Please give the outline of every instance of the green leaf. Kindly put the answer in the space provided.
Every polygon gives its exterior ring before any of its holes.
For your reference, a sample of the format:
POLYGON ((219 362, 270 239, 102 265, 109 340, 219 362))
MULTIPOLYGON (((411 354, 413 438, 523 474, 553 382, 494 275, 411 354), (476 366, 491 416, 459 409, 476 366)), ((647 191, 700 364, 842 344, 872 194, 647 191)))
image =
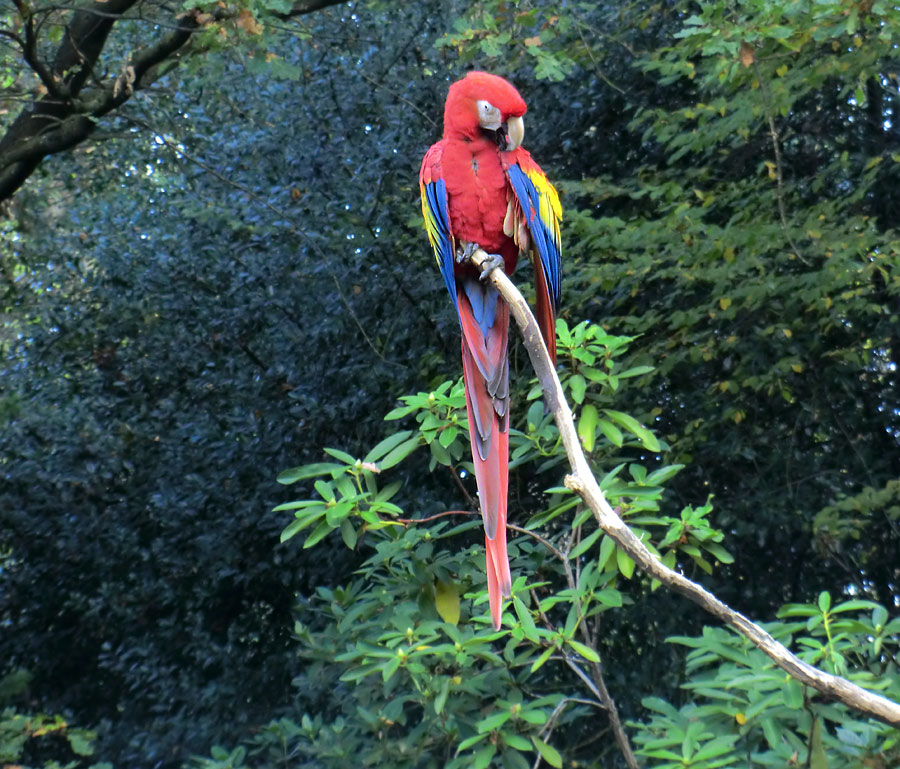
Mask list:
POLYGON ((618 447, 622 446, 624 442, 624 436, 620 429, 607 419, 598 419, 598 426, 603 433, 612 444, 618 447))
POLYGON ((365 457, 363 461, 369 463, 373 463, 377 461, 398 445, 411 437, 413 432, 408 430, 395 433, 385 438, 373 447, 365 457))
POLYGON ((819 611, 817 607, 810 604, 786 604, 777 611, 776 616, 780 618, 787 617, 806 617, 819 616, 819 611))
POLYGON ((483 733, 474 735, 462 741, 457 748, 458 752, 461 752, 488 738, 488 733, 483 733))
POLYGON ((603 570, 616 549, 615 541, 607 535, 604 535, 600 545, 598 558, 597 562, 599 569, 603 570))
POLYGON ((557 769, 561 769, 563 762, 562 757, 556 749, 535 735, 532 735, 531 739, 542 758, 549 764, 557 769))
POLYGON ((445 677, 440 690, 434 701, 434 708, 437 715, 441 714, 445 706, 448 697, 451 681, 449 677, 445 677))
POLYGON ((652 366, 644 365, 631 368, 623 372, 616 374, 620 379, 640 376, 657 370, 652 366))
POLYGON ((555 650, 555 647, 551 646, 544 650, 531 666, 530 672, 533 673, 545 664, 555 650))
POLYGON ((529 723, 537 725, 542 725, 546 723, 548 719, 547 713, 543 710, 535 708, 529 708, 521 711, 519 715, 520 719, 529 723))
POLYGON ((655 470, 648 475, 646 479, 647 485, 654 486, 660 486, 673 477, 686 466, 682 464, 675 464, 662 467, 655 470))
POLYGON ((872 601, 857 599, 843 602, 832 608, 831 613, 837 613, 849 611, 858 611, 879 608, 879 605, 872 601))
POLYGON ((598 528, 593 532, 582 540, 579 544, 575 546, 569 554, 569 559, 575 559, 590 549, 595 543, 600 536, 604 534, 603 530, 598 528))
POLYGON ((457 625, 460 617, 460 602, 459 591, 454 583, 437 580, 435 587, 435 603, 438 614, 445 621, 452 625, 457 625))
POLYGON ((518 618, 526 637, 535 643, 539 643, 540 639, 534 622, 531 613, 524 603, 518 596, 513 596, 513 603, 514 609, 518 618))
POLYGON ((566 643, 570 646, 583 657, 589 661, 600 663, 600 658, 596 651, 582 643, 574 640, 575 639, 566 639, 566 643))
POLYGON ((333 484, 320 480, 319 480, 314 483, 314 487, 323 499, 329 502, 333 502, 335 498, 333 484))
POLYGON ((355 528, 349 518, 343 518, 340 522, 340 526, 342 538, 346 546, 351 550, 355 549, 357 542, 357 534, 355 528))
POLYGON ((783 683, 781 688, 783 701, 790 708, 795 711, 800 709, 803 705, 803 688, 801 684, 792 678, 788 678, 788 680, 783 683))
POLYGON ((76 755, 83 756, 89 756, 93 755, 94 751, 92 743, 91 734, 78 730, 74 730, 66 733, 66 737, 72 750, 76 755))
POLYGON ((323 505, 321 511, 314 516, 305 515, 301 518, 297 518, 284 528, 280 536, 280 542, 284 542, 296 535, 299 531, 308 526, 315 520, 325 514, 323 505))
POLYGON ((617 565, 620 572, 626 579, 630 579, 632 577, 635 567, 634 561, 621 549, 617 547, 616 552, 617 565))
POLYGON ((528 410, 526 419, 527 419, 528 430, 536 429, 542 423, 544 416, 544 405, 542 401, 539 400, 532 403, 528 410))
POLYGON ((326 520, 322 520, 304 542, 303 549, 307 549, 315 545, 329 533, 334 529, 326 520))
POLYGON ((490 744, 477 751, 473 759, 472 769, 486 769, 489 765, 493 757, 496 753, 496 746, 490 744))
POLYGON ((439 433, 438 440, 441 446, 448 448, 453 443, 457 436, 459 431, 457 427, 452 425, 450 425, 439 433))
POLYGON ((531 744, 522 736, 504 731, 501 734, 503 740, 506 745, 519 751, 531 751, 532 749, 531 744))
POLYGON ((390 411, 385 415, 384 420, 389 421, 398 419, 408 415, 419 409, 418 406, 401 406, 390 411))
POLYGON ((809 765, 810 769, 828 769, 828 762, 822 739, 822 731, 821 720, 818 716, 814 716, 810 735, 809 756, 809 765))
POLYGON ((476 723, 476 729, 483 734, 497 729, 505 723, 511 718, 511 712, 507 709, 496 712, 476 723))
POLYGON ((579 374, 574 374, 569 380, 569 386, 572 398, 576 403, 580 404, 583 402, 586 391, 586 383, 584 377, 579 374))
POLYGON ((633 434, 639 439, 644 447, 653 452, 657 452, 661 450, 661 446, 652 432, 642 425, 635 419, 629 415, 622 412, 610 409, 605 409, 604 412, 608 417, 619 425, 633 434))
POLYGON ((596 592, 593 597, 602 604, 612 607, 620 607, 623 605, 623 601, 621 592, 613 588, 606 588, 596 592))
POLYGON ((762 727, 764 735, 769 746, 772 750, 777 752, 782 744, 781 735, 779 730, 771 717, 760 718, 760 723, 762 727))
POLYGON ((440 440, 436 441, 432 441, 429 445, 429 449, 434 461, 441 465, 448 467, 452 465, 452 458, 448 450, 440 444, 440 440))
POLYGON ((594 448, 596 431, 599 419, 599 415, 596 407, 591 404, 585 404, 582 408, 578 423, 577 430, 579 437, 586 452, 591 453, 594 448))
POLYGON ((420 440, 417 435, 401 443, 388 452, 388 453, 380 463, 381 470, 386 470, 391 468, 398 464, 413 452, 420 444, 420 440))
POLYGON ((345 471, 345 465, 333 463, 314 463, 297 467, 282 471, 276 478, 277 482, 284 485, 289 485, 301 480, 321 475, 332 475, 333 478, 336 472, 341 472, 345 471))
POLYGON ((351 466, 356 465, 357 459, 351 455, 341 450, 330 448, 325 448, 324 451, 335 458, 340 460, 347 465, 351 466))
POLYGON ((702 546, 705 550, 712 554, 721 564, 730 564, 734 562, 733 556, 722 546, 716 543, 708 542, 704 542, 702 546))

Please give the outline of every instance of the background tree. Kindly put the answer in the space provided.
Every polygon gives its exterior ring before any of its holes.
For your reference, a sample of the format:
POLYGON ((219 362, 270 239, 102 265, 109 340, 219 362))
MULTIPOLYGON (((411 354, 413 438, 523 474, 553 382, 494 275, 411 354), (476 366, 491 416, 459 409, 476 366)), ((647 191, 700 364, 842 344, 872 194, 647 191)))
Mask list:
POLYGON ((3 89, 9 89, 8 103, 24 103, 16 117, 4 125, 5 132, 0 141, 0 201, 11 196, 46 157, 69 149, 91 137, 100 119, 120 108, 138 92, 152 87, 158 78, 185 60, 216 47, 216 35, 226 39, 229 33, 260 35, 265 28, 262 20, 285 20, 337 4, 338 0, 311 0, 294 4, 288 0, 249 4, 187 3, 187 10, 174 13, 168 4, 146 0, 96 0, 68 8, 40 1, 11 0, 12 9, 0 19, 0 36, 7 44, 3 89))

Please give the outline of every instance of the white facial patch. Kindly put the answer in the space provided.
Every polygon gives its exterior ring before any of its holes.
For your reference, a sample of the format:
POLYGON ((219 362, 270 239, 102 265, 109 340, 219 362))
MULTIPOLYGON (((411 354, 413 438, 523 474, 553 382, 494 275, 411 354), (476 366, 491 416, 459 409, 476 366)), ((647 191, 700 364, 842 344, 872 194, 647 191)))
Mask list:
POLYGON ((499 129, 502 122, 502 118, 500 110, 492 105, 491 103, 485 100, 479 100, 477 103, 479 118, 479 125, 483 128, 488 130, 495 131, 499 129))

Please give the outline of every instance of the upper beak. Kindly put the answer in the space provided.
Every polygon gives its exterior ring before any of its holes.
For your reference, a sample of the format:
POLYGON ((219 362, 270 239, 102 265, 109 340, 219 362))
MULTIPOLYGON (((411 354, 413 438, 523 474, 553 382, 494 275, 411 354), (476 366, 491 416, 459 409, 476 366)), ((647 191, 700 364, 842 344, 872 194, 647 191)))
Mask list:
POLYGON ((506 151, 512 151, 521 146, 524 138, 524 119, 520 116, 507 118, 507 146, 506 151))

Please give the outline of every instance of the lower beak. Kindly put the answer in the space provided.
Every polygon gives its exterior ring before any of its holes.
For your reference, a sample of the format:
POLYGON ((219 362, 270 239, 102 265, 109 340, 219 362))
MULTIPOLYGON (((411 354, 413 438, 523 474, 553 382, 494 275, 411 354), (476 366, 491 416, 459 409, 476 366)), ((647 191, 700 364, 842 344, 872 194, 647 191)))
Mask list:
POLYGON ((507 146, 506 151, 512 151, 521 146, 524 138, 524 122, 522 116, 510 117, 507 121, 507 146))

